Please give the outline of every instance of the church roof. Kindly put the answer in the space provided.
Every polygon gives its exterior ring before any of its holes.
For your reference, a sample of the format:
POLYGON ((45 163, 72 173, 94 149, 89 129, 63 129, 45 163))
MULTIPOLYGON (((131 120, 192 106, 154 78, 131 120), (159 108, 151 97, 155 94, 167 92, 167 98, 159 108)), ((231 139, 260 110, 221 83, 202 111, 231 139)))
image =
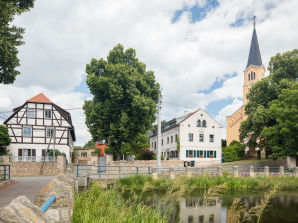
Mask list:
POLYGON ((255 27, 254 26, 253 33, 250 48, 249 54, 248 61, 246 68, 250 66, 251 65, 261 66, 262 64, 262 62, 261 55, 259 47, 258 40, 255 27))

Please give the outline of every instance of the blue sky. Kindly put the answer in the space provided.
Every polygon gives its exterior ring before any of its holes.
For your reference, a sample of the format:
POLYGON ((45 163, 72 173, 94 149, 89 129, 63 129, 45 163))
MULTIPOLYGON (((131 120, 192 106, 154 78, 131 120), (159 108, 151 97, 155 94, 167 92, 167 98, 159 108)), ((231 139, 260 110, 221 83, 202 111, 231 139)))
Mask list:
MULTIPOLYGON (((243 73, 247 62, 252 32, 252 16, 257 15, 257 31, 263 63, 267 68, 270 57, 278 53, 298 48, 298 33, 295 28, 298 20, 298 0, 265 0, 261 1, 253 0, 157 0, 90 0, 86 1, 76 0, 55 0, 51 1, 36 1, 34 9, 16 18, 15 24, 26 29, 24 37, 25 44, 19 48, 20 68, 21 74, 13 85, 1 86, 0 91, 0 111, 6 111, 23 104, 25 100, 41 92, 45 93, 52 101, 64 108, 80 108, 86 99, 91 97, 85 82, 86 78, 85 69, 86 64, 93 58, 105 58, 111 49, 120 42, 126 49, 130 47, 136 49, 137 57, 147 65, 147 70, 154 70, 157 81, 161 84, 164 102, 162 112, 162 118, 167 120, 180 115, 186 110, 193 111, 199 108, 204 108, 219 122, 223 125, 222 138, 225 138, 225 117, 231 114, 242 105, 242 95, 243 73)), ((85 124, 85 117, 82 109, 70 111, 76 129, 77 145, 82 145, 90 139, 90 135, 85 124)))

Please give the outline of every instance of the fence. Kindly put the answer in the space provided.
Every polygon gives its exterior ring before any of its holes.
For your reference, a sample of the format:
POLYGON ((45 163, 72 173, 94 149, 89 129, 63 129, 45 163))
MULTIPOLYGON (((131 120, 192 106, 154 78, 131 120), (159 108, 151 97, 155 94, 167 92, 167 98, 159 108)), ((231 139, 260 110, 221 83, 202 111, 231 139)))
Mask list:
POLYGON ((0 167, 0 180, 10 180, 10 165, 5 165, 1 164, 0 167))
POLYGON ((140 166, 105 166, 83 165, 76 165, 76 173, 77 177, 87 175, 93 178, 104 179, 115 178, 119 178, 131 175, 136 175, 140 174, 151 175, 158 177, 172 177, 170 178, 181 176, 200 176, 204 175, 215 176, 223 176, 224 174, 229 175, 245 177, 264 176, 294 176, 298 177, 298 168, 284 168, 283 166, 279 167, 269 167, 267 166, 263 167, 243 166, 239 167, 235 166, 223 167, 188 167, 166 168, 156 168, 140 166))
MULTIPOLYGON (((10 156, 9 160, 11 161, 9 162, 44 162, 42 161, 49 162, 53 162, 54 160, 54 156, 45 156, 47 157, 41 156, 10 156)), ((56 158, 55 161, 57 161, 56 159, 58 158, 56 158)))
POLYGON ((132 175, 140 175, 138 174, 147 175, 151 175, 153 170, 152 167, 132 166, 104 166, 84 165, 76 165, 76 175, 77 177, 87 175, 91 176, 93 178, 103 179, 112 178, 120 178, 132 175))

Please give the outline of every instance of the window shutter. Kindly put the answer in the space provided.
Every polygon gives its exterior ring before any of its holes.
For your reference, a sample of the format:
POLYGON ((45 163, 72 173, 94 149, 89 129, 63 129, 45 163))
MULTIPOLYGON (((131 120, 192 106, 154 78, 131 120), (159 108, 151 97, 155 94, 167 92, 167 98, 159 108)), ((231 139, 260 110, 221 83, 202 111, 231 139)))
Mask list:
POLYGON ((216 151, 214 151, 214 158, 216 158, 216 151))
POLYGON ((207 158, 211 157, 210 156, 210 151, 207 151, 207 158))
POLYGON ((190 151, 186 150, 186 157, 189 157, 189 152, 190 151))
POLYGON ((204 158, 206 158, 206 151, 204 151, 204 158))
POLYGON ((22 149, 18 149, 18 156, 22 156, 22 149))
POLYGON ((194 152, 194 157, 196 157, 196 153, 197 154, 195 149, 194 152))
POLYGON ((197 152, 197 157, 201 156, 199 155, 200 151, 198 149, 197 152))

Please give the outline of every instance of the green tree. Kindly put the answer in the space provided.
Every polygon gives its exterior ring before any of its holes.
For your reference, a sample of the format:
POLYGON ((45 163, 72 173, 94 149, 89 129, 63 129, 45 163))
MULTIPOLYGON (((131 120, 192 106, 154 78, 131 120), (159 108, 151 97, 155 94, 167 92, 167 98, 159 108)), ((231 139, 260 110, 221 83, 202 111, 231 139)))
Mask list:
POLYGON ((250 147, 251 146, 258 147, 265 150, 270 151, 271 147, 265 146, 267 145, 264 138, 261 133, 265 127, 275 126, 276 120, 269 111, 270 102, 278 98, 278 96, 283 89, 288 89, 293 81, 298 77, 298 65, 297 61, 298 57, 298 50, 294 50, 283 54, 278 54, 270 59, 268 70, 270 71, 270 75, 254 84, 247 95, 248 101, 247 105, 245 107, 245 113, 249 116, 246 120, 241 123, 240 130, 240 140, 248 139, 246 146, 250 147))
POLYGON ((261 136, 264 140, 265 146, 272 149, 272 153, 271 157, 274 159, 284 156, 289 156, 296 157, 298 152, 298 103, 298 82, 294 82, 290 89, 283 89, 282 92, 278 97, 278 99, 274 100, 270 103, 269 112, 272 118, 276 120, 276 124, 272 126, 266 127, 262 130, 261 136))
POLYGON ((34 0, 0 0, 0 34, 1 32, 0 39, 0 84, 10 84, 14 82, 16 77, 20 72, 15 69, 20 65, 19 60, 17 56, 18 52, 17 47, 25 43, 22 41, 24 32, 24 28, 17 27, 11 24, 15 17, 15 16, 27 11, 34 6, 34 0))
POLYGON ((95 142, 93 140, 89 140, 83 147, 84 148, 94 148, 95 146, 95 142))
POLYGON ((233 140, 228 147, 226 147, 222 148, 224 156, 224 161, 227 162, 231 162, 240 160, 244 159, 245 151, 245 146, 239 142, 234 140, 233 140))
POLYGON ((130 143, 140 134, 145 134, 150 128, 155 119, 156 106, 156 102, 158 98, 159 90, 159 85, 155 80, 153 71, 146 71, 146 65, 137 59, 135 50, 130 48, 125 51, 123 45, 119 44, 109 52, 106 60, 102 58, 98 60, 94 59, 86 66, 87 78, 87 84, 93 97, 92 100, 85 101, 83 108, 86 115, 86 124, 94 140, 99 138, 108 140, 110 145, 111 150, 114 155, 119 155, 123 143, 130 143))
POLYGON ((181 147, 180 142, 180 138, 181 137, 177 136, 177 149, 178 159, 180 159, 180 149, 181 147))
POLYGON ((11 140, 8 133, 8 128, 6 126, 2 125, 0 125, 0 155, 2 155, 7 154, 6 147, 10 144, 11 140))
POLYGON ((123 143, 121 147, 121 154, 128 155, 136 155, 141 153, 146 148, 150 147, 149 142, 149 140, 146 134, 140 134, 131 142, 127 143, 123 143))

